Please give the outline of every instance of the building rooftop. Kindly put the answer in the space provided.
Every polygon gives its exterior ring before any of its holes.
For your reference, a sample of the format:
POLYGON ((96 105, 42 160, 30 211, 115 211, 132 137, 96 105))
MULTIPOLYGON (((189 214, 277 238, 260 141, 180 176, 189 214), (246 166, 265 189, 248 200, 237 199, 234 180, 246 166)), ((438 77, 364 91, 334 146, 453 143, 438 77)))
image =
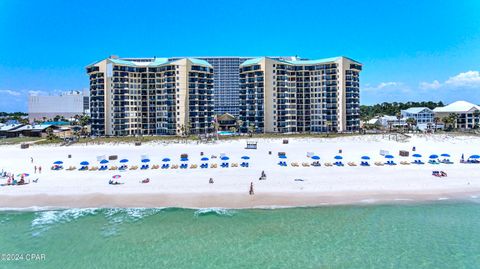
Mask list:
POLYGON ((427 107, 412 107, 405 110, 402 110, 402 112, 410 113, 415 114, 419 113, 426 109, 431 111, 432 110, 427 107))
MULTIPOLYGON (((334 62, 343 58, 345 58, 353 62, 360 64, 362 64, 354 60, 347 57, 339 56, 338 57, 334 57, 321 59, 311 60, 275 60, 277 61, 286 63, 294 65, 307 65, 320 64, 325 63, 334 62)), ((270 57, 260 57, 258 58, 250 59, 242 63, 241 66, 246 66, 254 64, 257 64, 262 60, 266 58, 270 58, 271 59, 270 57)))
POLYGON ((475 110, 480 110, 480 106, 471 103, 466 101, 457 101, 443 107, 438 107, 433 110, 434 112, 449 113, 456 113, 467 112, 475 110))

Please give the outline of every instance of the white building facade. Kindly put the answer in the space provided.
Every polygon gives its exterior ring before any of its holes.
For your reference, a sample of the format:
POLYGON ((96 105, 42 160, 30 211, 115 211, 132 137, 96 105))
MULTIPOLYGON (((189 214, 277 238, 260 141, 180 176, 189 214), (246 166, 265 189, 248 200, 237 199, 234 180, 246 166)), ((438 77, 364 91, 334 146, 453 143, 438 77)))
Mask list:
POLYGON ((71 91, 55 95, 30 95, 28 98, 28 116, 30 122, 48 120, 55 118, 57 115, 65 118, 70 118, 79 115, 89 114, 89 96, 88 91, 71 91))

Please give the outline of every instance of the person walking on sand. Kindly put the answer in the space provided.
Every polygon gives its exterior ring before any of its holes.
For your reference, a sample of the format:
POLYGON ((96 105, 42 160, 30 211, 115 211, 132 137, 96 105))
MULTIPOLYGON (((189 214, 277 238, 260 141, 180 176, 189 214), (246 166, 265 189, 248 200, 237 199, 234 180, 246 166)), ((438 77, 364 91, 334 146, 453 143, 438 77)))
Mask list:
POLYGON ((249 191, 249 195, 254 195, 254 191, 253 182, 251 182, 249 191))
POLYGON ((41 169, 42 169, 40 165, 38 168, 39 173, 41 173, 41 169))
POLYGON ((34 169, 35 173, 34 171, 35 175, 37 172, 37 166, 35 164, 34 169))
POLYGON ((213 184, 214 182, 213 178, 210 178, 209 180, 209 184, 213 184))
POLYGON ((31 163, 33 163, 33 157, 31 157, 31 163))

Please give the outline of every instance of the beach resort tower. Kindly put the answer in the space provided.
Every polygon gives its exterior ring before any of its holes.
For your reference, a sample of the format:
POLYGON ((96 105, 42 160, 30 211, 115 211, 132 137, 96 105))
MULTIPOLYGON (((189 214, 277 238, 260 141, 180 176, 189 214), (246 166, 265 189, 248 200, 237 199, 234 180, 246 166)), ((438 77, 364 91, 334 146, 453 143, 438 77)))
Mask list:
POLYGON ((213 66, 206 61, 193 58, 184 58, 173 60, 165 58, 143 58, 127 59, 113 56, 90 65, 86 69, 90 79, 90 109, 92 121, 92 134, 102 136, 147 135, 168 135, 205 134, 213 131, 214 102, 213 87, 213 66))
POLYGON ((357 132, 360 127, 359 76, 362 69, 362 64, 346 57, 339 57, 317 60, 281 60, 268 57, 262 57, 246 60, 240 66, 240 119, 243 123, 243 131, 249 131, 263 133, 340 132, 357 132))

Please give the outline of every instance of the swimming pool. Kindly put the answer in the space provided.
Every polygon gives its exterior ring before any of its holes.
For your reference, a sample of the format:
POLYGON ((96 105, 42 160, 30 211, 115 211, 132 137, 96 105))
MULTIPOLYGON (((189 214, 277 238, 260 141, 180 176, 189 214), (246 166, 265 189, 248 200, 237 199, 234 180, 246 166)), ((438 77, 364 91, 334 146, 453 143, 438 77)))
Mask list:
POLYGON ((227 136, 231 136, 236 134, 236 133, 229 131, 218 131, 217 133, 218 135, 227 136))

